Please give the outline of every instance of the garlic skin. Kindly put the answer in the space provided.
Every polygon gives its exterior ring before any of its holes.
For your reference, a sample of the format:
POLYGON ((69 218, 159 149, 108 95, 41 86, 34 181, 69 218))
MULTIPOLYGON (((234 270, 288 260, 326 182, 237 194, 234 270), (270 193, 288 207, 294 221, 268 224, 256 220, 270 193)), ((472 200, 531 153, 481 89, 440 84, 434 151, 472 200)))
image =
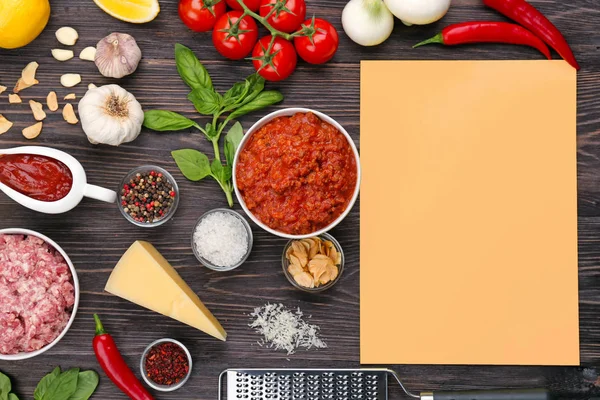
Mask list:
POLYGON ((111 84, 88 90, 78 105, 79 116, 83 130, 92 144, 105 144, 114 146, 133 141, 140 134, 144 117, 142 107, 132 94, 115 84, 111 84))
POLYGON ((94 61, 100 73, 104 76, 118 79, 131 74, 136 70, 141 59, 142 53, 135 40, 131 35, 116 32, 107 36, 98 42, 94 61))

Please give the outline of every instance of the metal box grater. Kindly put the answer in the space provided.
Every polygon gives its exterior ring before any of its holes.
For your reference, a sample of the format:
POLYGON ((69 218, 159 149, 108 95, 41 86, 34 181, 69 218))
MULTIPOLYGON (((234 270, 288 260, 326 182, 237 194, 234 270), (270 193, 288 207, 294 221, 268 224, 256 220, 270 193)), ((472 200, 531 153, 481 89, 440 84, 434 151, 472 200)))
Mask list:
POLYGON ((238 400, 388 400, 387 379, 388 370, 382 369, 250 369, 230 369, 223 372, 219 379, 219 400, 238 400), (226 379, 226 397, 222 397, 223 379, 226 379))

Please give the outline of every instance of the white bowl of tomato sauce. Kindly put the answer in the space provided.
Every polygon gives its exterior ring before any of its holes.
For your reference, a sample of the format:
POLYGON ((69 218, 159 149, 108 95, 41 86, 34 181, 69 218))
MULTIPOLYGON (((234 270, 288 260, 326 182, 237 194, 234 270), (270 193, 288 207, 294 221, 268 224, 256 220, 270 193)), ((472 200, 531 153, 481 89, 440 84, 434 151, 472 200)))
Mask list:
POLYGON ((14 361, 27 359, 41 354, 49 350, 63 338, 73 323, 77 312, 80 296, 79 282, 75 268, 65 251, 55 242, 43 234, 28 229, 8 228, 0 230, 0 261, 3 261, 3 268, 0 272, 7 284, 0 288, 0 300, 7 311, 0 320, 0 360, 14 361), (11 348, 7 353, 1 349, 11 348), (8 251, 11 258, 5 257, 8 251), (16 305, 13 310, 11 303, 16 305))
POLYGON ((320 112, 304 108, 287 108, 272 113, 262 118, 247 131, 236 152, 233 167, 233 182, 236 196, 246 214, 259 226, 272 234, 289 239, 301 239, 320 235, 332 229, 346 217, 355 203, 359 193, 361 174, 359 153, 350 135, 336 120, 320 112))

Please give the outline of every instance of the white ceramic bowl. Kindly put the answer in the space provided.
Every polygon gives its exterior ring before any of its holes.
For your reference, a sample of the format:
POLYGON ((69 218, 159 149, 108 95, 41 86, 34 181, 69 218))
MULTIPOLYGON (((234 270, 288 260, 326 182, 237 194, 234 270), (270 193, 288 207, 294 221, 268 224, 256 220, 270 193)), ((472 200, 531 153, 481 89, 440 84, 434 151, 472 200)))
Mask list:
POLYGON ((10 361, 15 360, 22 360, 34 357, 47 351, 59 342, 65 335, 71 326, 75 318, 79 303, 80 297, 80 291, 78 278, 75 268, 70 259, 61 247, 51 239, 44 235, 34 231, 26 229, 14 228, 10 228, 6 229, 0 229, 0 235, 5 234, 10 234, 32 236, 40 238, 59 252, 62 256, 69 267, 72 276, 75 294, 75 300, 70 318, 67 324, 59 336, 50 343, 38 350, 30 352, 26 352, 10 355, 6 355, 0 354, 0 360, 6 360, 10 361))
POLYGON ((346 130, 336 121, 325 114, 311 109, 303 108, 288 108, 273 112, 264 117, 257 122, 249 129, 240 143, 235 155, 233 169, 233 183, 236 196, 241 206, 246 213, 258 226, 271 233, 277 236, 292 239, 300 239, 318 236, 330 230, 339 224, 348 214, 357 200, 360 188, 361 176, 361 169, 359 153, 352 139, 346 130), (269 227, 258 219, 247 207, 239 190, 237 185, 236 172, 239 155, 254 132, 258 130, 275 118, 283 116, 291 116, 297 113, 309 113, 309 112, 333 126, 345 136, 352 149, 356 159, 357 171, 357 180, 355 189, 352 197, 346 209, 339 217, 323 229, 303 235, 294 235, 280 232, 269 227))

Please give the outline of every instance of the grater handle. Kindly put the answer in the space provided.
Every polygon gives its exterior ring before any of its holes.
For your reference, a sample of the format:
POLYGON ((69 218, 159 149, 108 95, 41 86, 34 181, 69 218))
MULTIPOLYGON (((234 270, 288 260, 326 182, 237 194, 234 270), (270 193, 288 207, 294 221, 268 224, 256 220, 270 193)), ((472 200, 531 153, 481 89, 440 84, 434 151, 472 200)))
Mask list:
POLYGON ((501 390, 478 390, 456 391, 425 393, 421 393, 421 400, 552 400, 553 398, 548 390, 544 389, 505 389, 501 390))

